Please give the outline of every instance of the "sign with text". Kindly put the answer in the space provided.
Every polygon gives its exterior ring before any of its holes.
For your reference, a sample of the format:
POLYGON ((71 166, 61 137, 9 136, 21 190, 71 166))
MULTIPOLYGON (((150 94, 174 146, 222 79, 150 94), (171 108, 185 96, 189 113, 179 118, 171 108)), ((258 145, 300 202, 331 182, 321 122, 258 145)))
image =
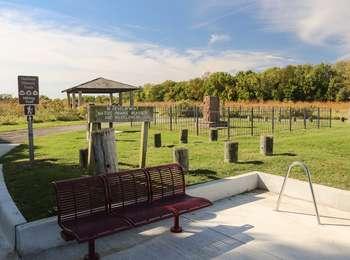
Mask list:
POLYGON ((114 105, 107 106, 105 105, 90 105, 88 111, 88 121, 97 123, 108 122, 145 122, 153 120, 153 109, 148 107, 125 107, 114 105))
POLYGON ((18 76, 18 90, 19 104, 29 104, 27 105, 34 104, 39 104, 39 80, 37 76, 18 76))
POLYGON ((24 114, 28 116, 36 115, 35 114, 35 106, 33 105, 25 105, 24 108, 24 114))

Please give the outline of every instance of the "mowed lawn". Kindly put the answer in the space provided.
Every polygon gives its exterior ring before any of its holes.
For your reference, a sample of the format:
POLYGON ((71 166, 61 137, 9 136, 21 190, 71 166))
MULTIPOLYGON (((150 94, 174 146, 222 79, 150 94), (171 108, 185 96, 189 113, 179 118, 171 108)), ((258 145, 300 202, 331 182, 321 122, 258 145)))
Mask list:
MULTIPOLYGON (((350 190, 350 124, 338 123, 331 128, 327 128, 308 130, 301 130, 290 133, 275 135, 275 155, 267 157, 259 154, 259 137, 233 137, 232 139, 239 142, 239 162, 234 164, 223 163, 223 156, 224 136, 217 142, 209 142, 207 136, 201 136, 189 135, 189 144, 179 144, 179 132, 162 131, 162 148, 153 148, 153 134, 158 131, 150 129, 148 149, 147 166, 155 165, 172 162, 172 152, 175 147, 188 147, 190 156, 190 171, 186 176, 187 184, 191 185, 256 170, 278 175, 284 175, 289 164, 294 161, 301 160, 307 163, 311 170, 313 182, 344 189, 350 190)), ((78 161, 78 150, 87 146, 86 133, 81 131, 36 138, 35 142, 36 148, 35 152, 36 162, 32 167, 28 163, 28 151, 26 145, 21 145, 2 158, 0 163, 4 164, 5 179, 10 192, 17 205, 28 220, 34 220, 54 215, 54 193, 51 181, 77 177, 88 173, 79 168, 78 161)), ((117 146, 120 168, 126 168, 137 167, 139 155, 140 127, 117 127, 117 129, 126 131, 117 135, 117 146)), ((300 179, 306 179, 301 171, 295 171, 292 177, 300 179)))

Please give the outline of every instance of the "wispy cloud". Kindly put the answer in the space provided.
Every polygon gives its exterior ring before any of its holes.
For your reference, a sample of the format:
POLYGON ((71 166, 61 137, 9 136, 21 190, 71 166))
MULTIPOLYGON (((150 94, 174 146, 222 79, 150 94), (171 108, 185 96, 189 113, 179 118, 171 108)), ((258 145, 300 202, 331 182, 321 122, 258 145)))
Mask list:
POLYGON ((183 80, 202 75, 204 72, 223 71, 233 72, 246 69, 261 69, 271 66, 282 66, 294 61, 278 53, 258 52, 247 52, 234 50, 218 51, 197 48, 181 51, 171 48, 139 41, 123 40, 110 34, 100 33, 85 27, 78 23, 63 23, 61 18, 59 22, 39 18, 27 11, 20 11, 7 8, 0 8, 0 37, 1 41, 0 56, 0 79, 1 93, 11 93, 16 95, 17 84, 16 79, 18 74, 31 75, 36 75, 40 76, 41 93, 51 96, 60 96, 60 90, 88 80, 92 78, 101 76, 137 85, 149 82, 158 82, 169 79, 176 80, 183 80))
POLYGON ((214 44, 219 43, 227 42, 231 40, 231 37, 229 35, 225 34, 211 34, 209 39, 209 43, 210 45, 214 44))
POLYGON ((194 25, 193 28, 199 28, 210 25, 239 12, 243 12, 257 19, 261 26, 265 30, 290 33, 294 35, 303 42, 311 45, 326 46, 330 47, 337 51, 342 55, 350 53, 350 28, 348 25, 350 5, 350 0, 295 0, 291 1, 269 0, 239 0, 235 1, 227 0, 210 0, 206 1, 201 1, 198 5, 202 17, 207 17, 207 19, 194 25))

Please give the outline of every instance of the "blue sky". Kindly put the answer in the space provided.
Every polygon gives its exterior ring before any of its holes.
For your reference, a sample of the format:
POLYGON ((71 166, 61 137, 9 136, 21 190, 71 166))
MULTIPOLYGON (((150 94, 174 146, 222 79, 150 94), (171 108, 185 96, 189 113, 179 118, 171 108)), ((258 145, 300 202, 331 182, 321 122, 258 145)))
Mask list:
POLYGON ((224 71, 232 73, 246 69, 261 70, 270 66, 283 66, 294 63, 309 63, 332 62, 349 57, 350 41, 350 31, 347 26, 350 3, 345 0, 300 0, 290 1, 268 0, 188 0, 168 1, 164 0, 142 1, 87 1, 75 0, 47 1, 27 0, 25 1, 0 1, 0 60, 0 79, 1 93, 16 94, 16 78, 18 74, 36 75, 40 77, 41 93, 51 96, 60 96, 60 90, 96 77, 101 76, 137 85, 141 85, 148 82, 160 82, 167 79, 182 80, 200 76, 205 72, 224 71))

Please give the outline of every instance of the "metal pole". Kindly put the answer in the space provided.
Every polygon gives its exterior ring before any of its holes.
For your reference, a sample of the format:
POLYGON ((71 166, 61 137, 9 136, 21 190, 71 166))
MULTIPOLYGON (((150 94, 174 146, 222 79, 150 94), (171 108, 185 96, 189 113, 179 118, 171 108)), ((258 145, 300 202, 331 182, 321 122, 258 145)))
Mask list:
POLYGON ((254 133, 253 129, 254 125, 254 117, 253 119, 254 113, 254 109, 252 106, 251 111, 251 135, 252 137, 254 133))
POLYGON ((227 111, 227 136, 229 141, 230 139, 230 134, 231 136, 230 131, 230 127, 231 129, 230 122, 230 109, 228 106, 227 111))
POLYGON ((320 128, 320 109, 318 106, 318 109, 317 114, 318 112, 317 118, 318 116, 317 121, 317 127, 320 128))
POLYGON ((292 129, 292 115, 291 117, 292 113, 292 109, 293 108, 289 107, 289 130, 291 133, 292 129))
POLYGON ((172 114, 172 106, 170 106, 169 111, 169 116, 170 114, 169 121, 169 126, 171 132, 173 129, 172 114))
POLYGON ((330 108, 330 112, 329 121, 329 125, 331 129, 332 126, 332 108, 330 108))
POLYGON ((28 129, 28 133, 29 151, 29 159, 32 164, 34 161, 34 148, 33 131, 33 116, 27 116, 28 129))
POLYGON ((196 119, 195 117, 196 123, 195 121, 196 127, 196 134, 198 137, 199 133, 199 107, 196 106, 195 109, 195 115, 196 119))
POLYGON ((289 175, 293 167, 298 166, 302 168, 307 175, 309 183, 309 185, 312 197, 316 215, 318 223, 319 224, 321 224, 320 219, 319 213, 315 197, 314 192, 314 191, 311 179, 311 175, 310 171, 306 165, 303 162, 295 161, 289 167, 286 175, 284 179, 280 193, 278 199, 276 208, 277 212, 279 209, 283 194, 289 175))
POLYGON ((272 129, 272 133, 274 133, 275 129, 275 117, 274 113, 275 115, 274 111, 274 107, 272 107, 272 115, 271 119, 272 129))

